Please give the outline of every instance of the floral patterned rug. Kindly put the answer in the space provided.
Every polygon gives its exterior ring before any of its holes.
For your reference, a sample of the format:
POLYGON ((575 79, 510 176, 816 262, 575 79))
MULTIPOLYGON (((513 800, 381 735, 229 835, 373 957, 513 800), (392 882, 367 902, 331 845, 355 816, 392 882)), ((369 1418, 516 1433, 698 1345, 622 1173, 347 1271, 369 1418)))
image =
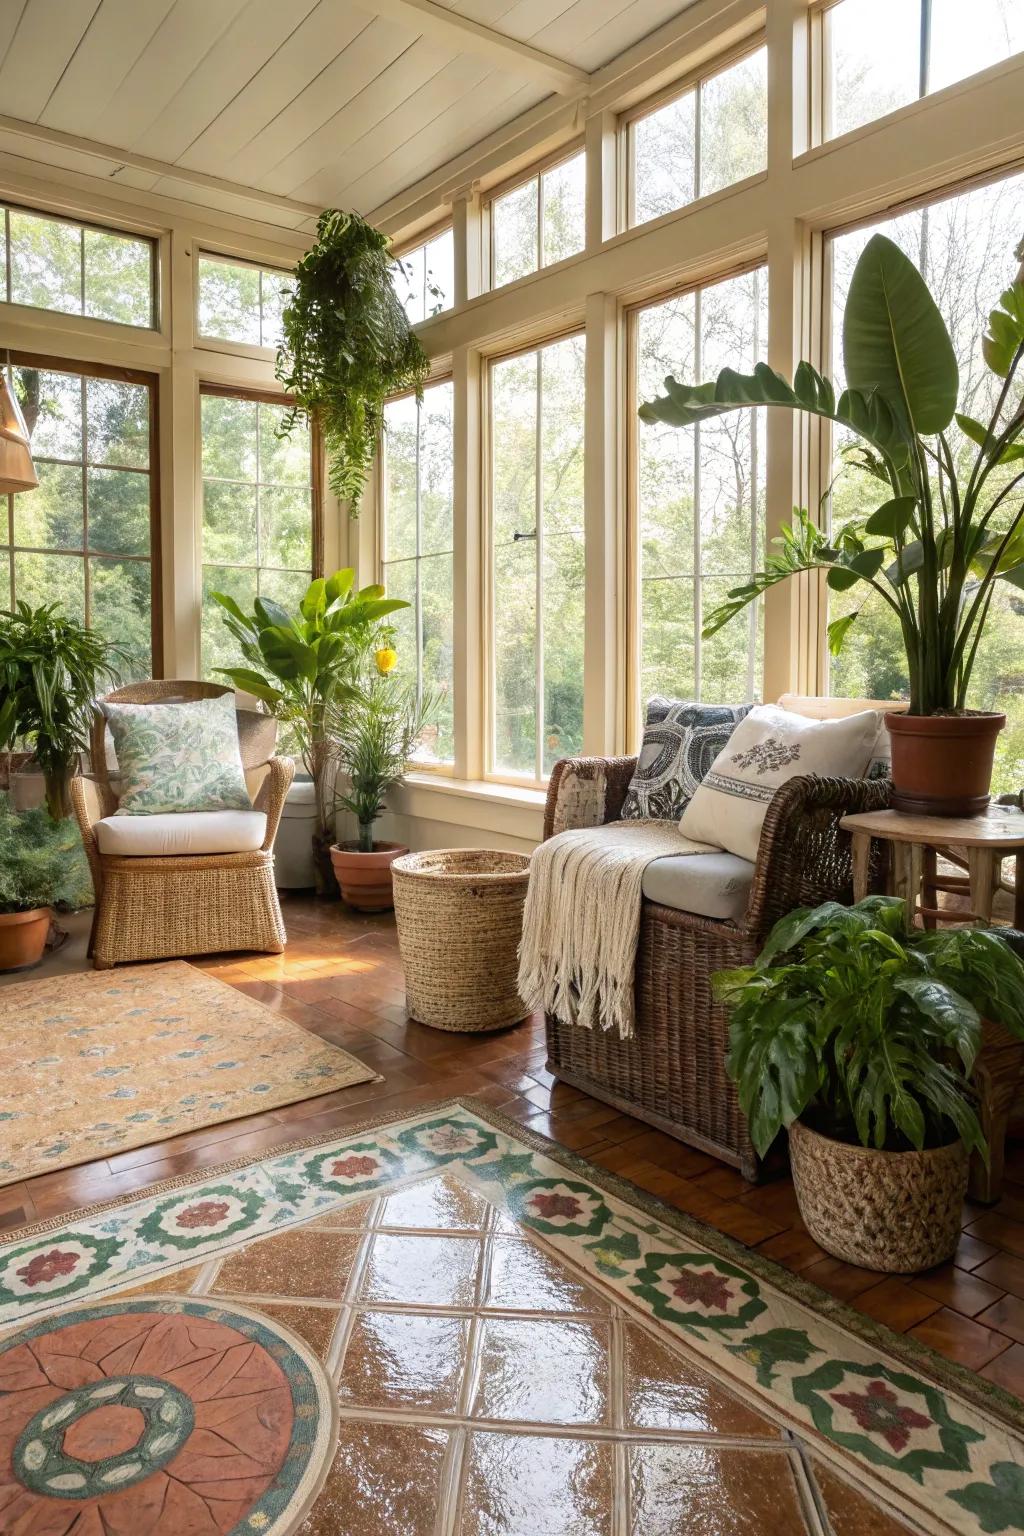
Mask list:
POLYGON ((1024 1531, 1024 1405, 845 1308, 753 1253, 467 1100, 221 1169, 19 1232, 0 1248, 0 1530, 43 1536, 131 1531, 133 1536, 222 1536, 249 1531, 281 1536, 434 1536, 678 1536, 920 1536, 1024 1531))
POLYGON ((0 1186, 172 1137, 187 1131, 256 1113, 378 1078, 378 1074, 338 1047, 320 1039, 224 983, 181 961, 29 980, 4 989, 0 1047, 0 1186))

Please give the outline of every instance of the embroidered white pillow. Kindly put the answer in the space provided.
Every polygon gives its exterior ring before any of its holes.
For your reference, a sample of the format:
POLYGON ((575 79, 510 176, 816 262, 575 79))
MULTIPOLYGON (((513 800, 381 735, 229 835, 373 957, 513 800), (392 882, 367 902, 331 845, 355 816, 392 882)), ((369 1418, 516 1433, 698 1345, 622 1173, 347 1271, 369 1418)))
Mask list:
POLYGON ((867 711, 836 720, 814 720, 788 712, 773 704, 755 707, 737 727, 690 800, 679 822, 681 834, 698 841, 711 843, 750 861, 756 860, 763 820, 777 788, 792 777, 808 775, 862 778, 868 766, 882 719, 877 711, 867 711))

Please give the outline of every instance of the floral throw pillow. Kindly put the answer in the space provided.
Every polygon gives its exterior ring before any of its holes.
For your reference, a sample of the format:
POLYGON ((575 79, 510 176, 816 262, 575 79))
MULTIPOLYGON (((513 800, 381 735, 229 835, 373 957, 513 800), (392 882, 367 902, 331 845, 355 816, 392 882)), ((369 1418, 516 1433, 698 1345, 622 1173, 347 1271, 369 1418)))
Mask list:
POLYGON ((643 740, 634 772, 620 813, 623 820, 651 818, 678 821, 692 796, 738 724, 749 712, 752 705, 718 706, 674 700, 658 695, 648 701, 643 740))
POLYGON ((222 696, 185 703, 142 705, 103 702, 100 706, 113 739, 121 788, 117 815, 147 815, 163 813, 252 809, 240 754, 233 692, 222 696))

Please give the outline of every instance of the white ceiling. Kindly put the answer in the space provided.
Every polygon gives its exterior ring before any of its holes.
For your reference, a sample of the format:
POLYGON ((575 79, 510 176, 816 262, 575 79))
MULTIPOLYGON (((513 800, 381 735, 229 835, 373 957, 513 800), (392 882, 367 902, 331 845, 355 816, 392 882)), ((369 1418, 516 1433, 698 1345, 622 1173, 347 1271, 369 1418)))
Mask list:
POLYGON ((212 177, 309 205, 343 205, 368 213, 549 96, 585 94, 586 76, 685 9, 689 0, 317 0, 0 0, 0 111, 8 118, 119 150, 194 175, 212 177))

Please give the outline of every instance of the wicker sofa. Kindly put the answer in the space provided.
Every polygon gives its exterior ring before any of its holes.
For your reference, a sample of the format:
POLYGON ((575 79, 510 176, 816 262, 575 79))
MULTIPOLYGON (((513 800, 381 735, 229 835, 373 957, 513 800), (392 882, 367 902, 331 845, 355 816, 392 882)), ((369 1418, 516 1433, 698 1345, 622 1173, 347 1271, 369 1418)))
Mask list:
MULTIPOLYGON (((104 825, 117 809, 118 789, 108 750, 105 721, 97 711, 92 732, 91 750, 92 774, 72 779, 71 797, 92 874, 95 904, 89 951, 95 969, 108 969, 119 963, 231 951, 283 952, 286 935, 275 884, 273 846, 294 768, 291 759, 265 756, 271 746, 260 727, 261 716, 244 722, 239 715, 241 756, 258 832, 226 846, 242 850, 157 853, 139 848, 128 852, 104 851, 104 825)), ((113 702, 149 704, 215 697, 231 691, 220 685, 193 681, 163 680, 127 685, 106 696, 113 702)), ((114 831, 146 832, 146 824, 169 818, 135 816, 115 821, 114 831)), ((226 816, 249 818, 251 813, 232 812, 226 816)))
MULTIPOLYGON (((759 1164, 725 1066, 728 1018, 712 997, 711 976, 715 971, 752 962, 774 922, 794 908, 831 899, 852 900, 850 839, 838 826, 842 815, 887 807, 889 781, 796 777, 781 786, 767 810, 756 861, 741 888, 720 879, 700 913, 644 898, 636 970, 636 1026, 634 1038, 625 1042, 610 1032, 592 1031, 547 1018, 548 1069, 561 1080, 735 1166, 752 1182, 759 1176, 759 1164)), ((544 839, 569 828, 617 821, 636 761, 635 757, 565 759, 556 764, 550 779, 544 823, 544 839)))

